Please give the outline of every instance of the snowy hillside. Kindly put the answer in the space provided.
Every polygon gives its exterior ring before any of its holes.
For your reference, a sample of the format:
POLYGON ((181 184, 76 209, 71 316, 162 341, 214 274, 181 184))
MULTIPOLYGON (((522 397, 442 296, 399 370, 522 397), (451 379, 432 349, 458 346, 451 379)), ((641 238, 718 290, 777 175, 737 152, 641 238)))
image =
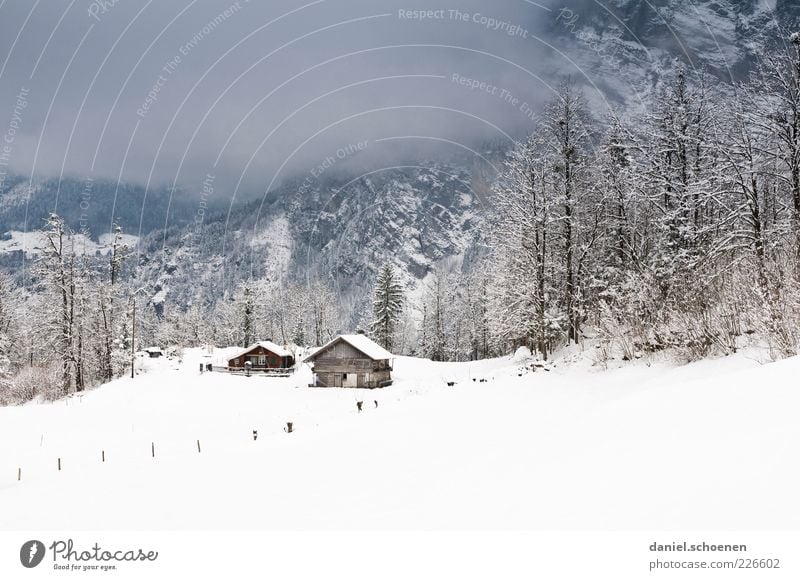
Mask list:
MULTIPOLYGON (((41 231, 23 232, 11 231, 5 233, 0 239, 0 253, 24 252, 27 257, 34 257, 39 254, 46 245, 46 238, 41 231)), ((99 254, 106 255, 110 250, 115 237, 111 234, 103 234, 99 236, 99 240, 95 241, 83 234, 76 234, 75 245, 82 251, 90 255, 99 254)), ((135 248, 138 242, 138 236, 123 234, 120 238, 121 242, 131 248, 135 248)))
POLYGON ((0 508, 3 529, 56 528, 98 529, 435 528, 796 529, 800 524, 800 427, 795 416, 800 399, 796 378, 800 368, 798 357, 763 366, 742 355, 677 368, 637 366, 601 372, 586 364, 561 365, 534 372, 509 358, 470 363, 436 363, 407 357, 396 360, 395 386, 375 391, 307 388, 311 372, 306 367, 289 379, 198 374, 198 363, 216 358, 198 350, 187 351, 182 363, 165 360, 145 361, 151 368, 133 380, 123 378, 80 397, 52 403, 0 409, 0 508), (287 421, 294 422, 295 433, 282 431, 287 421), (364 411, 358 414, 355 403, 364 400, 364 411))
POLYGON ((759 41, 776 41, 772 27, 777 23, 791 27, 800 22, 800 4, 791 0, 672 0, 668 2, 649 2, 641 0, 611 0, 602 3, 575 1, 552 5, 557 15, 547 28, 547 35, 552 35, 555 44, 575 62, 592 86, 600 89, 603 96, 594 103, 599 110, 622 101, 627 108, 635 110, 675 59, 681 61, 694 70, 704 70, 726 83, 744 79, 754 64, 753 48, 759 41))
MULTIPOLYGON (((13 231, 29 232, 41 228, 49 213, 56 212, 75 230, 87 230, 95 241, 112 230, 112 224, 116 223, 122 227, 125 233, 139 236, 168 227, 190 223, 194 218, 198 203, 197 195, 192 188, 171 190, 163 187, 146 188, 140 184, 99 180, 90 178, 36 179, 30 182, 19 176, 12 176, 0 181, 0 235, 13 231)), ((14 250, 0 247, 0 254, 14 250)))
MULTIPOLYGON (((494 168, 484 162, 444 163, 428 160, 417 165, 394 167, 361 175, 339 174, 284 184, 260 200, 233 207, 229 214, 207 215, 200 226, 170 228, 166 233, 158 230, 143 240, 139 258, 142 277, 158 292, 167 287, 165 311, 179 311, 187 304, 210 304, 249 278, 273 280, 328 280, 335 284, 343 303, 362 300, 370 292, 379 265, 389 261, 398 266, 409 289, 415 289, 441 259, 463 260, 466 270, 485 247, 481 242, 482 227, 491 207, 489 187, 495 177, 494 168)), ((504 151, 495 151, 496 166, 501 168, 504 151)))

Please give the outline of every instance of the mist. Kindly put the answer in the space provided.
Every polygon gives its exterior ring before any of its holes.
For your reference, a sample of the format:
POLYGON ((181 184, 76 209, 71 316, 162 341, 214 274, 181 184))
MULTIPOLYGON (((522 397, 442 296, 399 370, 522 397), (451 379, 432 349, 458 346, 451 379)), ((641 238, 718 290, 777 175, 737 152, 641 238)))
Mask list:
MULTIPOLYGON (((510 0, 494 3, 477 0, 459 0, 444 6, 410 4, 395 0, 235 1, 155 0, 63 0, 28 2, 13 0, 0 6, 0 130, 3 134, 0 172, 34 178, 70 177, 118 180, 155 188, 197 191, 210 179, 232 200, 262 195, 288 179, 301 179, 332 157, 340 168, 358 159, 360 166, 388 165, 416 156, 471 154, 485 142, 511 142, 531 132, 543 103, 552 97, 560 80, 569 77, 582 88, 594 114, 600 118, 621 102, 638 100, 625 73, 626 63, 641 80, 641 71, 666 57, 638 44, 637 31, 615 19, 610 6, 579 0, 563 4, 552 1, 510 0), (581 27, 605 17, 604 40, 582 36, 581 27), (617 58, 615 44, 624 41, 627 63, 617 58)), ((677 56, 692 63, 691 46, 707 47, 714 39, 703 32, 703 16, 698 16, 698 33, 691 38, 669 38, 677 56)), ((637 24, 648 26, 644 15, 637 24)))
POLYGON ((566 55, 552 49, 546 37, 559 12, 551 7, 521 0, 492 4, 470 0, 450 3, 446 8, 414 6, 390 0, 360 0, 256 3, 248 1, 208 3, 186 0, 135 3, 125 0, 26 2, 6 2, 0 10, 0 126, 4 132, 6 170, 29 177, 89 177, 128 181, 152 187, 197 188, 210 175, 219 188, 240 196, 262 193, 356 147, 358 155, 380 161, 421 151, 468 152, 485 140, 510 141, 532 130, 537 109, 553 92, 557 76, 586 76, 566 55))

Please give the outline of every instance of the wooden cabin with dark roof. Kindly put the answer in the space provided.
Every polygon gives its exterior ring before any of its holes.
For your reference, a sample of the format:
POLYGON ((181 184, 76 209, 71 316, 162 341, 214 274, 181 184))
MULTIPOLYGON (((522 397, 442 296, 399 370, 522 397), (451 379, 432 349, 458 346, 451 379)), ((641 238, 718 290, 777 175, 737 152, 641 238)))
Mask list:
POLYGON ((228 370, 243 370, 249 366, 249 370, 291 369, 295 363, 292 353, 280 346, 270 341, 262 341, 252 345, 236 354, 228 360, 228 370))

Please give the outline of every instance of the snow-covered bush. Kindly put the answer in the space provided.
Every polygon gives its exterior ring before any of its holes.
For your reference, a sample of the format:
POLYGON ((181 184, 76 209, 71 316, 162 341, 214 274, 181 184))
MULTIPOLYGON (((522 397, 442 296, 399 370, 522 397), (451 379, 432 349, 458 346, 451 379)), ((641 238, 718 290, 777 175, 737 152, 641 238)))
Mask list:
POLYGON ((56 400, 64 396, 61 381, 61 370, 54 364, 42 366, 28 366, 21 368, 17 374, 8 380, 0 382, 0 402, 4 405, 13 405, 22 404, 39 397, 48 401, 56 400))
POLYGON ((10 381, 6 379, 0 379, 0 407, 14 404, 14 400, 12 386, 10 381))

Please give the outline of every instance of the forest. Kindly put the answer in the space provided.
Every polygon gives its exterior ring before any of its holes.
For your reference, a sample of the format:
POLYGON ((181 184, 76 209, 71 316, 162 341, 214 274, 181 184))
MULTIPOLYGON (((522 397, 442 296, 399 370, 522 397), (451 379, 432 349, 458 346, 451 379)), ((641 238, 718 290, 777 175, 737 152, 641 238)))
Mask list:
POLYGON ((0 278, 0 404, 18 404, 39 395, 52 399, 99 385, 130 371, 133 350, 153 345, 172 347, 247 345, 262 338, 302 346, 320 345, 342 330, 343 309, 357 309, 362 328, 392 352, 441 360, 469 360, 509 354, 522 345, 544 360, 567 345, 591 345, 598 363, 641 358, 664 352, 685 361, 728 354, 750 344, 763 347, 776 359, 797 354, 800 329, 800 34, 787 34, 778 47, 757 51, 749 78, 731 84, 676 61, 660 74, 652 93, 642 96, 640 106, 619 112, 591 110, 580 84, 565 78, 548 105, 538 113, 536 129, 512 149, 494 185, 484 239, 488 249, 479 265, 465 272, 451 259, 428 274, 419 290, 412 293, 388 256, 376 279, 373 299, 369 304, 342 305, 335 288, 321 281, 248 280, 213 304, 188 304, 157 317, 136 277, 136 252, 124 244, 120 227, 107 254, 88 254, 62 218, 53 214, 40 232, 45 242, 20 285, 7 276, 0 278))

